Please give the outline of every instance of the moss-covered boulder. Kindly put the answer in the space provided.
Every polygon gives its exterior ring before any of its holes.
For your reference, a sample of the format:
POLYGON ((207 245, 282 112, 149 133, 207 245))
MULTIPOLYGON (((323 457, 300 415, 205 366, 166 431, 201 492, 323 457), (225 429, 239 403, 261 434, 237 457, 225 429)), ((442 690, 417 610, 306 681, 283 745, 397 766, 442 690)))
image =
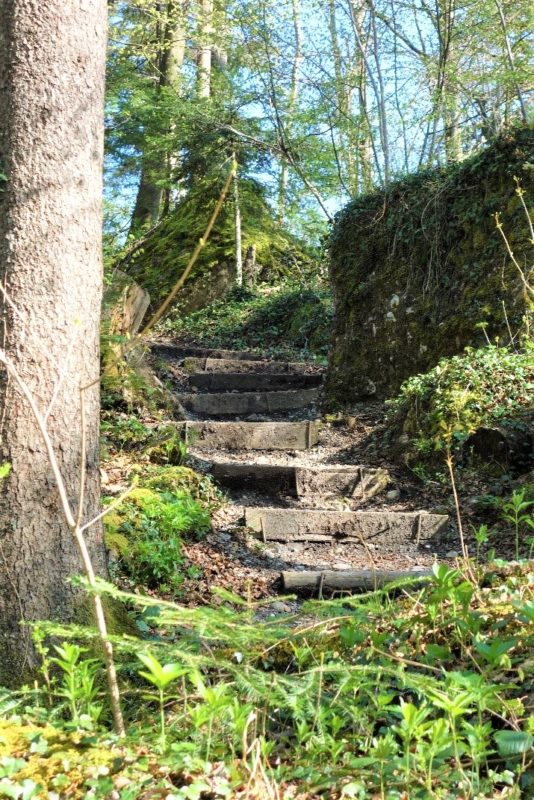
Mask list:
MULTIPOLYGON (((174 286, 184 270, 204 231, 219 198, 225 176, 221 174, 219 181, 192 187, 172 212, 143 240, 130 248, 119 262, 119 267, 130 275, 150 294, 152 311, 158 307, 174 286)), ((240 207, 242 222, 242 252, 244 260, 249 248, 254 248, 256 263, 254 271, 259 281, 274 282, 284 277, 304 275, 317 269, 316 253, 297 238, 280 228, 259 184, 249 178, 240 182, 240 207)), ((236 278, 235 255, 235 209, 232 197, 228 195, 211 233, 183 290, 178 297, 175 305, 180 311, 187 313, 202 308, 224 295, 226 291, 235 285, 236 278)))
POLYGON ((505 344, 524 327, 524 317, 533 309, 519 271, 509 256, 493 215, 499 214, 506 237, 525 276, 532 264, 532 248, 527 217, 517 190, 516 178, 522 187, 526 204, 532 203, 534 183, 534 130, 522 127, 502 137, 483 152, 448 170, 440 169, 413 176, 392 184, 386 192, 355 198, 336 218, 330 242, 331 272, 335 310, 333 344, 327 382, 327 399, 332 408, 368 396, 387 397, 395 393, 405 378, 432 368, 441 357, 460 353, 467 345, 476 346, 497 338, 505 344))

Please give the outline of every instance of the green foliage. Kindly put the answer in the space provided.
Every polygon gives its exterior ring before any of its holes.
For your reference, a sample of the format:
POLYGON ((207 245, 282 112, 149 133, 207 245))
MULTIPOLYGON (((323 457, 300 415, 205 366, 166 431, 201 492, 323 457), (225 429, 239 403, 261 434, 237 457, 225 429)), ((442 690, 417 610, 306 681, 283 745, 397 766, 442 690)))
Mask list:
POLYGON ((108 547, 117 549, 123 566, 132 580, 149 588, 155 588, 178 595, 184 579, 183 569, 185 562, 182 547, 182 538, 188 536, 200 537, 211 528, 210 513, 186 490, 180 489, 163 492, 141 487, 132 490, 118 510, 113 511, 104 517, 105 539, 108 547))
POLYGON ((530 346, 523 352, 516 352, 504 347, 488 346, 478 350, 467 349, 463 355, 441 360, 437 366, 427 373, 409 378, 403 385, 397 397, 391 402, 386 422, 391 435, 407 434, 410 438, 409 448, 420 461, 431 461, 449 446, 458 454, 470 435, 482 426, 527 425, 534 412, 534 351, 530 346))
MULTIPOLYGON (((529 612, 532 572, 528 565, 500 566, 493 564, 478 573, 478 582, 467 581, 459 570, 436 564, 433 577, 422 589, 405 582, 401 596, 386 588, 362 596, 305 603, 297 616, 258 617, 257 604, 225 594, 219 607, 183 607, 156 597, 131 595, 99 581, 97 589, 150 612, 152 631, 149 651, 138 641, 118 639, 117 646, 127 661, 121 679, 129 713, 127 747, 150 752, 151 788, 179 797, 191 797, 187 790, 204 782, 213 798, 238 797, 240 788, 255 774, 257 797, 280 796, 297 784, 300 796, 395 797, 484 800, 500 796, 514 798, 528 785, 528 767, 534 729, 524 699, 534 677, 531 655, 534 638, 529 612), (153 685, 155 692, 147 694, 137 675, 153 685), (213 783, 213 764, 217 764, 220 783, 213 783)), ((132 797, 141 795, 143 758, 120 761, 117 771, 132 780, 132 797)), ((31 689, 19 700, 18 715, 33 714, 38 689, 31 689)), ((72 636, 72 631, 55 625, 55 636, 72 636)), ((0 756, 13 756, 17 747, 3 751, 0 736, 0 756)), ((103 783, 95 796, 105 797, 103 783)), ((14 771, 9 780, 27 775, 14 771)))
POLYGON ((146 671, 139 671, 139 675, 156 687, 158 694, 158 700, 160 712, 160 740, 162 752, 164 751, 166 743, 165 728, 165 710, 164 705, 165 691, 169 684, 186 674, 188 670, 178 663, 168 663, 162 666, 155 657, 150 653, 142 653, 138 655, 139 660, 145 665, 146 671))
MULTIPOLYGON (((522 529, 534 531, 534 517, 531 510, 534 505, 534 500, 529 500, 526 495, 526 489, 522 488, 513 492, 509 500, 502 505, 503 515, 504 519, 513 525, 515 542, 515 556, 519 559, 520 541, 520 533, 522 529)), ((533 547, 531 546, 529 555, 531 555, 533 547)))
POLYGON ((126 452, 153 463, 172 466, 181 466, 185 463, 187 456, 187 445, 182 439, 178 430, 172 425, 161 423, 149 427, 142 422, 133 414, 128 415, 109 412, 104 412, 101 423, 101 448, 104 455, 108 455, 112 452, 126 452))
POLYGON ((163 331, 181 340, 188 340, 205 346, 239 349, 256 349, 260 352, 292 355, 324 357, 328 351, 333 310, 330 293, 322 289, 300 289, 290 285, 275 291, 252 292, 236 289, 221 300, 201 310, 185 316, 173 315, 160 327, 163 331))
POLYGON ((102 705, 97 702, 98 692, 97 676, 100 668, 99 660, 86 657, 87 649, 66 641, 63 646, 53 646, 56 656, 49 658, 49 663, 60 668, 61 672, 61 680, 55 689, 55 696, 64 700, 68 706, 71 721, 78 727, 86 726, 88 722, 92 725, 96 723, 102 711, 102 705))
POLYGON ((126 450, 132 450, 145 444, 148 439, 152 436, 152 431, 133 415, 120 415, 116 413, 104 413, 101 423, 101 429, 102 445, 104 449, 112 448, 117 451, 126 450))

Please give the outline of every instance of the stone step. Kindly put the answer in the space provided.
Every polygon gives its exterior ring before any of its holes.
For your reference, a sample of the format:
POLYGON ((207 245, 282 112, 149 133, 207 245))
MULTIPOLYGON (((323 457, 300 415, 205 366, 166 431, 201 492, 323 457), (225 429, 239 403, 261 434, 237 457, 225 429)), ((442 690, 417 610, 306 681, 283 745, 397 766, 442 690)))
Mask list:
POLYGON ((261 360, 242 360, 231 358, 203 358, 187 357, 183 359, 182 365, 185 371, 191 373, 202 373, 206 372, 221 373, 267 372, 273 374, 300 374, 304 373, 315 374, 324 374, 324 369, 311 363, 261 360))
POLYGON ((162 342, 150 342, 150 348, 153 354, 159 356, 175 360, 181 360, 187 357, 192 357, 200 359, 228 359, 240 361, 257 361, 259 357, 257 353, 253 353, 248 351, 237 351, 222 349, 209 349, 183 345, 178 345, 162 342))
POLYGON ((267 450, 308 450, 317 444, 320 425, 319 419, 293 422, 260 422, 190 421, 177 423, 178 428, 190 446, 200 450, 267 450))
POLYGON ((317 402, 319 398, 319 389, 305 389, 298 391, 275 391, 271 392, 204 394, 185 394, 177 395, 177 399, 185 409, 193 413, 210 417, 231 416, 247 416, 257 414, 268 414, 291 410, 303 409, 317 402))
POLYGON ((409 512, 363 511, 349 512, 318 510, 302 510, 271 508, 245 508, 245 525, 258 533, 258 537, 264 540, 287 541, 312 541, 349 542, 369 546, 380 547, 380 552, 397 551, 408 544, 416 546, 432 542, 437 550, 440 535, 446 532, 448 524, 448 516, 421 512, 409 512))
POLYGON ((385 469, 373 469, 361 466, 335 466, 305 467, 290 465, 282 465, 228 462, 214 462, 211 468, 211 473, 217 482, 229 488, 256 490, 273 495, 279 494, 299 498, 325 496, 334 494, 364 499, 372 497, 381 491, 389 482, 389 475, 385 469))
POLYGON ((205 372, 190 375, 189 380, 190 385, 199 389, 214 392, 226 392, 275 391, 287 389, 303 389, 320 386, 322 382, 322 374, 277 374, 249 372, 245 373, 230 373, 205 372))

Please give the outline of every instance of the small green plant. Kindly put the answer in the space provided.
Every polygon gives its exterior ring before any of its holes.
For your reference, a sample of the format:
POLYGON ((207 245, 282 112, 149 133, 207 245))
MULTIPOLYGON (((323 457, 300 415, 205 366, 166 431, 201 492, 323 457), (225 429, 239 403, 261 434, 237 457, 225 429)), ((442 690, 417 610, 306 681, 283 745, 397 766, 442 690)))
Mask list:
POLYGON ((144 446, 144 451, 149 457, 151 462, 178 466, 182 466, 186 461, 188 449, 187 443, 181 439, 179 432, 173 427, 163 427, 157 431, 156 436, 151 438, 144 446))
POLYGON ((117 550, 122 563, 132 580, 149 588, 179 594, 184 578, 183 568, 185 563, 182 546, 182 537, 187 536, 201 537, 211 528, 210 512, 185 490, 159 492, 148 488, 137 488, 132 491, 118 511, 110 513, 104 520, 108 547, 117 550))
POLYGON ((102 712, 102 705, 97 702, 98 695, 97 676, 102 664, 96 659, 84 658, 87 649, 66 641, 62 646, 53 646, 57 655, 50 658, 50 663, 60 668, 61 672, 61 682, 54 690, 57 697, 61 698, 65 701, 72 722, 79 727, 92 727, 98 720, 102 712))
POLYGON ((160 743, 161 751, 164 752, 166 748, 165 707, 165 691, 169 684, 186 674, 188 670, 178 663, 169 663, 162 665, 150 652, 138 654, 138 658, 146 668, 147 671, 139 671, 139 675, 156 687, 158 694, 158 698, 160 722, 160 743))
POLYGON ((490 537, 488 525, 486 524, 482 524, 477 529, 473 528, 473 533, 476 543, 476 560, 478 564, 480 561, 480 555, 481 547, 488 542, 490 537))
POLYGON ((530 510, 534 505, 534 500, 530 500, 526 499, 526 490, 523 488, 514 491, 510 499, 502 504, 503 519, 512 524, 514 528, 515 556, 518 560, 520 549, 520 530, 527 529, 534 530, 534 516, 530 510))

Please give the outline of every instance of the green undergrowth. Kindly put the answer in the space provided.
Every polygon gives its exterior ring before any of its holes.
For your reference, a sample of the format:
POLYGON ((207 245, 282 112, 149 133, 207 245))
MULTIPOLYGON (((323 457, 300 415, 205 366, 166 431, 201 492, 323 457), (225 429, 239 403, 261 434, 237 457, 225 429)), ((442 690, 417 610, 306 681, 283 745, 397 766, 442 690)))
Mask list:
POLYGON ((389 798, 399 800, 429 798, 474 800, 529 797, 533 789, 534 617, 532 564, 493 562, 482 569, 473 563, 467 571, 436 564, 430 578, 358 596, 306 602, 296 616, 260 615, 256 604, 218 589, 214 607, 189 608, 152 597, 127 594, 100 582, 98 591, 135 606, 146 624, 146 639, 123 637, 115 641, 128 735, 121 744, 107 730, 109 716, 97 665, 79 647, 95 635, 90 630, 41 625, 39 636, 52 632, 64 642, 61 652, 43 650, 43 681, 18 693, 5 693, 1 699, 0 758, 0 796, 23 797, 19 787, 35 785, 35 797, 69 784, 69 797, 100 798, 116 796, 122 799, 153 796, 193 800, 227 798, 389 798), (60 748, 63 758, 51 757, 60 748))
MULTIPOLYGON (((469 456, 469 444, 474 433, 482 428, 497 429, 507 436, 526 442, 532 436, 534 419, 534 349, 531 344, 519 353, 508 348, 489 345, 478 350, 467 348, 463 354, 440 360, 438 365, 427 373, 411 377, 403 384, 397 397, 390 402, 386 422, 386 438, 392 448, 401 448, 405 460, 412 464, 443 465, 443 453, 449 448, 457 461, 465 461, 469 456)), ((502 470, 507 464, 501 463, 502 470)))
POLYGON ((148 426, 135 416, 106 412, 101 424, 104 465, 120 463, 131 486, 121 503, 116 504, 117 495, 103 496, 103 506, 113 506, 104 517, 104 539, 110 558, 110 572, 121 585, 140 586, 174 597, 182 596, 184 580, 200 576, 200 570, 188 561, 184 545, 200 540, 211 528, 211 512, 221 503, 221 495, 209 478, 184 465, 187 458, 187 447, 173 426, 164 422, 148 426))
MULTIPOLYGON (((132 490, 118 508, 109 512, 104 519, 104 535, 106 546, 113 554, 115 568, 125 573, 134 584, 179 596, 184 578, 198 576, 198 569, 188 565, 183 550, 184 540, 193 540, 201 538, 211 529, 211 497, 214 493, 210 485, 194 472, 186 468, 175 467, 145 472, 141 479, 142 486, 138 486, 132 490)), ((113 498, 104 498, 104 504, 113 502, 113 498)))
POLYGON ((220 300, 198 311, 185 316, 175 314, 159 327, 160 332, 172 336, 181 341, 209 347, 256 350, 261 353, 313 359, 326 357, 328 351, 333 310, 330 292, 321 288, 297 288, 291 285, 275 290, 267 289, 254 291, 235 289, 220 300))

